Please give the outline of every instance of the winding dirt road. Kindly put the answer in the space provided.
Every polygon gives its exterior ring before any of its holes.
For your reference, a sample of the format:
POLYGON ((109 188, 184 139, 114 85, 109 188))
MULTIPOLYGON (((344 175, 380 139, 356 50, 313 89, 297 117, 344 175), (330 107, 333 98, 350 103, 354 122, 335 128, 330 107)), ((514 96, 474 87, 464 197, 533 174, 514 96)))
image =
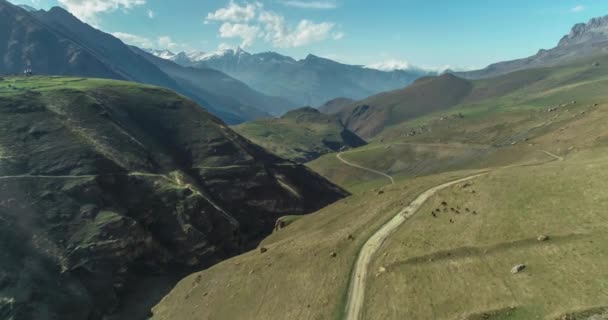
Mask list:
MULTIPOLYGON (((346 152, 341 152, 336 155, 337 158, 342 162, 347 165, 361 169, 375 174, 380 175, 390 180, 390 184, 395 184, 394 178, 391 176, 385 173, 372 169, 352 163, 342 158, 342 154, 348 153, 346 152)), ((369 150, 371 149, 363 149, 365 150, 361 150, 349 151, 347 152, 349 153, 360 152, 369 150)))
MULTIPOLYGON (((401 225, 415 214, 426 201, 440 191, 457 184, 474 179, 487 174, 494 170, 489 170, 460 179, 445 183, 434 187, 426 191, 420 195, 394 217, 384 225, 366 241, 360 251, 351 276, 346 305, 345 310, 345 320, 359 320, 360 318, 365 299, 365 287, 367 278, 369 274, 369 268, 374 255, 389 236, 401 225)), ((533 165, 540 165, 555 161, 563 161, 564 158, 543 150, 538 150, 554 158, 555 159, 533 165)), ((385 174, 344 161, 339 154, 338 159, 347 164, 386 176, 385 174)), ((394 183, 392 176, 390 180, 394 183)))

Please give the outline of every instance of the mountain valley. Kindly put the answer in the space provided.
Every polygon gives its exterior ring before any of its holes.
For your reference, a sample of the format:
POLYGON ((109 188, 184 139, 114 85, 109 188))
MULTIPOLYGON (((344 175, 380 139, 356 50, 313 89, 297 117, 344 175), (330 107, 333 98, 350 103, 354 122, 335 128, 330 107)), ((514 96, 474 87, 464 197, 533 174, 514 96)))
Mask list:
POLYGON ((439 3, 390 3, 389 10, 366 2, 320 1, 262 1, 172 2, 97 0, 93 2, 52 0, 48 3, 0 0, 0 320, 285 320, 381 320, 392 319, 501 320, 608 320, 608 16, 588 19, 608 9, 600 2, 582 2, 573 8, 542 0, 525 2, 526 13, 515 3, 439 3), (515 57, 511 46, 539 41, 565 26, 571 30, 555 46, 524 59, 497 62, 477 71, 448 67, 454 61, 485 61, 496 56, 515 57), (390 52, 409 49, 414 60, 444 59, 445 67, 417 68, 390 52), (430 10, 437 4, 453 17, 430 10), (467 20, 452 12, 466 12, 467 20), (347 64, 332 60, 366 62, 347 64))

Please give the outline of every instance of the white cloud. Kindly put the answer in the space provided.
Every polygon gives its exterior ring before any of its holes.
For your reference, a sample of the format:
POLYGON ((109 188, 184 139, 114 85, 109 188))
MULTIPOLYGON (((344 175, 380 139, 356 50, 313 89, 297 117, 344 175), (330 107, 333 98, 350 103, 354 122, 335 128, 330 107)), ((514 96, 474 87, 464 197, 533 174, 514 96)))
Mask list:
POLYGON ((129 44, 144 48, 153 48, 154 46, 154 41, 151 40, 147 38, 127 33, 121 32, 116 32, 112 33, 112 35, 117 38, 128 44, 129 44))
POLYGON ((179 48, 183 46, 174 42, 173 41, 170 36, 161 36, 157 38, 156 43, 157 43, 159 48, 173 50, 179 49, 179 48))
POLYGON ((144 5, 147 0, 58 0, 59 3, 65 7, 73 14, 83 21, 94 24, 98 24, 98 18, 97 16, 99 13, 112 12, 120 9, 124 10, 128 10, 136 6, 144 5))
POLYGON ((245 48, 253 44, 258 35, 260 28, 256 26, 234 23, 226 22, 221 25, 219 32, 221 38, 241 38, 242 40, 241 47, 245 48))
POLYGON ((208 14, 205 21, 216 21, 239 22, 247 22, 251 20, 255 17, 257 8, 261 7, 261 4, 257 3, 253 4, 248 4, 241 6, 237 4, 231 0, 227 7, 219 9, 216 11, 208 14))
POLYGON ((162 36, 152 39, 132 34, 121 32, 115 32, 111 34, 117 38, 128 44, 137 46, 141 48, 152 49, 156 49, 181 50, 187 46, 180 44, 173 41, 171 37, 167 36, 162 36))
POLYGON ((573 12, 581 12, 585 10, 585 6, 581 5, 578 5, 574 7, 570 10, 573 12))
POLYGON ((285 0, 280 3, 289 7, 303 8, 306 9, 333 9, 337 8, 337 4, 332 1, 313 1, 293 0, 285 0))
POLYGON ((275 47, 283 48, 300 47, 315 42, 322 41, 328 39, 338 40, 344 37, 344 33, 340 32, 334 32, 335 24, 330 22, 326 22, 316 23, 312 21, 304 19, 293 25, 288 24, 284 16, 276 13, 265 10, 263 5, 257 1, 253 4, 247 3, 240 5, 231 0, 227 6, 216 11, 208 14, 205 23, 208 24, 217 21, 223 22, 219 29, 219 36, 222 38, 240 38, 242 41, 241 46, 245 47, 253 45, 258 38, 266 42, 270 43, 275 47))
POLYGON ((406 61, 404 60, 394 59, 389 59, 387 60, 371 64, 366 66, 368 68, 384 71, 402 70, 406 70, 410 68, 410 64, 406 61))
POLYGON ((148 9, 147 14, 150 19, 154 19, 156 15, 154 11, 150 9, 148 9))
POLYGON ((300 21, 295 29, 290 31, 286 34, 279 38, 275 38, 273 42, 275 46, 283 48, 298 47, 306 45, 315 42, 324 40, 330 37, 330 33, 335 25, 332 23, 322 22, 324 23, 317 23, 307 20, 300 21))

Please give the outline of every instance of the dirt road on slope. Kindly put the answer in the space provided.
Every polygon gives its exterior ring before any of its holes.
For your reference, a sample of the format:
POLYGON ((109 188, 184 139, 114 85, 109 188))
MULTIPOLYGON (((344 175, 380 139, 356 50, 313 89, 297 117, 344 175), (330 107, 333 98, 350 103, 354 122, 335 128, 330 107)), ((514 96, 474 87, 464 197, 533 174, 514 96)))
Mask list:
POLYGON ((474 179, 480 176, 487 174, 487 171, 434 187, 426 191, 419 196, 367 240, 360 252, 354 268, 351 280, 346 307, 345 319, 352 320, 359 320, 364 301, 365 287, 367 277, 369 273, 368 269, 373 256, 387 238, 404 222, 416 213, 419 208, 432 196, 438 192, 449 187, 462 182, 474 179))
MULTIPOLYGON (((420 195, 368 239, 361 249, 357 258, 351 278, 345 310, 345 320, 359 320, 365 300, 365 287, 367 278, 369 274, 369 268, 373 256, 389 236, 401 225, 416 213, 426 201, 440 191, 459 183, 474 179, 487 174, 494 170, 487 170, 487 171, 476 174, 457 180, 445 183, 434 187, 426 191, 420 195)), ((534 165, 540 165, 555 161, 563 161, 564 158, 543 150, 538 150, 554 158, 549 161, 533 164, 534 165)), ((339 159, 348 164, 347 162, 341 159, 338 154, 339 159)), ((516 165, 519 166, 527 166, 525 165, 516 165)))
MULTIPOLYGON (((341 152, 336 155, 337 158, 342 162, 347 165, 361 169, 375 174, 380 175, 390 180, 390 184, 394 184, 395 182, 393 177, 385 173, 369 168, 352 163, 342 158, 342 155, 347 152, 341 152)), ((354 152, 359 152, 357 151, 350 151, 351 153, 354 152)), ((367 150, 360 150, 362 151, 366 151, 370 149, 365 149, 367 150)))

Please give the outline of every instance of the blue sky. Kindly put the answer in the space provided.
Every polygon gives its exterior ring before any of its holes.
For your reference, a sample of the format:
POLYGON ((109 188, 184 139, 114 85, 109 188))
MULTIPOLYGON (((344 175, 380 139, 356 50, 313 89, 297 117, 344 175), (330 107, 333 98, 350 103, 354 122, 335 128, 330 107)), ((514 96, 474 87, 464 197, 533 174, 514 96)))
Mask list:
POLYGON ((563 35, 568 33, 573 24, 587 21, 592 17, 608 15, 608 1, 598 0, 392 0, 262 0, 254 1, 222 0, 12 0, 13 3, 21 3, 44 9, 57 5, 61 5, 83 20, 109 33, 113 33, 134 44, 178 51, 183 50, 215 51, 219 48, 243 46, 249 52, 274 51, 301 59, 310 53, 347 63, 380 66, 392 65, 399 66, 411 65, 427 67, 477 68, 495 62, 533 55, 538 49, 553 47, 563 35))

